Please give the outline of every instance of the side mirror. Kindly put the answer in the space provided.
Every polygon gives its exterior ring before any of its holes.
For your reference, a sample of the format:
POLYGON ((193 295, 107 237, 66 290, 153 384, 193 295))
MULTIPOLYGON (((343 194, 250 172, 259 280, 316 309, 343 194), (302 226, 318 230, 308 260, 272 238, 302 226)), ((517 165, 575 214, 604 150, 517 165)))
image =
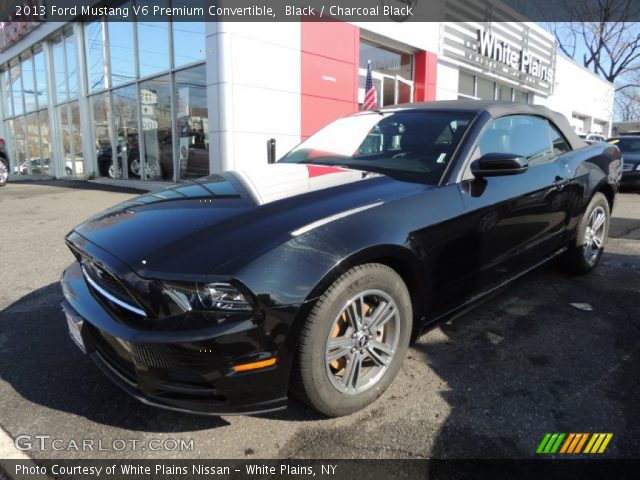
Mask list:
POLYGON ((528 168, 528 161, 524 157, 509 153, 488 153, 483 156, 471 164, 471 171, 474 176, 478 178, 493 176, 499 176, 520 174, 526 172, 528 168))

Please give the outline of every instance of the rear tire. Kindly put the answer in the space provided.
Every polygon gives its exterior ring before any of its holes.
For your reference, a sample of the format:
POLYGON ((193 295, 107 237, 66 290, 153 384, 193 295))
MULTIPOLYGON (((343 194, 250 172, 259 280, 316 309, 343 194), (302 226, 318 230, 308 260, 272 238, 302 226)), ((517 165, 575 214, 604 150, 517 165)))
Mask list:
POLYGON ((294 394, 314 409, 328 416, 335 417, 350 414, 367 406, 381 396, 396 376, 401 366, 409 344, 412 324, 412 309, 410 295, 401 277, 392 269, 385 265, 371 263, 352 268, 335 281, 317 301, 300 335, 299 348, 294 367, 292 387, 294 394))
POLYGON ((594 195, 586 209, 584 214, 577 228, 577 234, 573 244, 565 255, 564 262, 565 266, 570 273, 581 275, 588 273, 596 267, 599 262, 604 250, 608 235, 610 218, 610 209, 609 204, 606 198, 603 194, 598 192, 594 195))

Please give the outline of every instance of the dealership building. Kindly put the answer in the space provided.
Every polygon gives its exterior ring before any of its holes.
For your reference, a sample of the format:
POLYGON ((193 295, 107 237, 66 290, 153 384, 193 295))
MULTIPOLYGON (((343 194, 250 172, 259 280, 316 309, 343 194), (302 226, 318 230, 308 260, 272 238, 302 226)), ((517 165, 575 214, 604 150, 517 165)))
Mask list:
POLYGON ((278 157, 331 120, 358 111, 363 101, 367 63, 371 62, 379 106, 408 102, 457 99, 492 99, 545 105, 564 114, 577 132, 611 134, 614 86, 561 55, 551 34, 506 8, 493 13, 504 22, 375 22, 369 23, 321 22, 248 23, 240 22, 107 22, 105 17, 86 23, 4 23, 0 29, 1 137, 5 139, 12 177, 42 176, 175 182, 181 179, 236 168, 248 169, 267 163, 267 142, 275 138, 278 157))

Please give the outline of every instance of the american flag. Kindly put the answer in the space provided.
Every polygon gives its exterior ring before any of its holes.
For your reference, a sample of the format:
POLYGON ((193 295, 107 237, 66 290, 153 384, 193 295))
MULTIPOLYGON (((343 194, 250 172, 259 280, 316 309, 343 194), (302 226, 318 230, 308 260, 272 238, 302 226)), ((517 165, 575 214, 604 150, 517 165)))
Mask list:
POLYGON ((372 110, 377 108, 376 94, 376 90, 373 84, 371 65, 370 60, 368 63, 364 98, 363 107, 364 110, 372 110))

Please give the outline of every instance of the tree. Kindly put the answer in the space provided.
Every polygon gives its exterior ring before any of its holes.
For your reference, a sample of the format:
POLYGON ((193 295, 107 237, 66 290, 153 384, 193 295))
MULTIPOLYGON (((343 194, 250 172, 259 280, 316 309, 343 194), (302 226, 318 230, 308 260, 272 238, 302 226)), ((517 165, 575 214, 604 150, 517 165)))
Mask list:
POLYGON ((572 22, 550 23, 550 28, 556 38, 560 50, 568 56, 582 62, 584 66, 614 84, 617 91, 640 86, 638 82, 639 78, 629 78, 629 75, 640 69, 640 25, 633 21, 640 17, 640 3, 636 0, 559 0, 561 7, 565 9, 572 22))
MULTIPOLYGON (((614 109, 616 118, 622 121, 628 121, 640 119, 640 89, 636 88, 629 88, 616 92, 614 109)), ((639 76, 635 74, 636 81, 640 81, 637 77, 639 76)))

